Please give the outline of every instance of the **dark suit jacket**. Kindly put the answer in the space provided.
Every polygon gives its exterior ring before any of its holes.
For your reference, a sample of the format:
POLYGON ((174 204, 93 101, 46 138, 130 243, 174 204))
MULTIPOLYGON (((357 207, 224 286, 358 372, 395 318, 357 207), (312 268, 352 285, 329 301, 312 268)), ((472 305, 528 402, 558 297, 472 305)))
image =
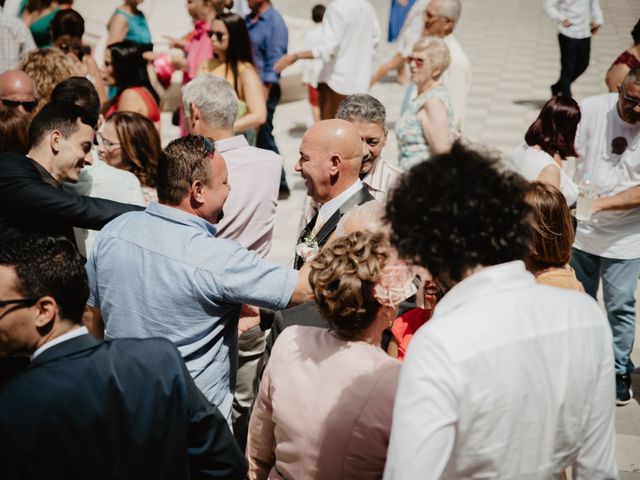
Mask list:
MULTIPOLYGON (((364 185, 362 188, 343 203, 335 213, 331 216, 317 233, 314 239, 318 245, 320 247, 324 245, 335 230, 340 219, 354 207, 375 199, 364 185)), ((299 270, 304 263, 303 259, 296 254, 294 262, 294 268, 299 270)), ((308 226, 300 237, 305 237, 305 231, 312 229, 313 224, 317 218, 317 214, 310 224, 311 228, 308 226)))
POLYGON ((193 382, 176 347, 166 339, 118 339, 104 342, 89 335, 83 335, 53 346, 36 357, 25 372, 0 388, 0 479, 170 479, 203 478, 240 479, 247 473, 247 463, 237 445, 224 418, 206 399, 193 382))
POLYGON ((144 209, 142 207, 120 203, 108 200, 81 196, 62 190, 61 185, 57 185, 54 179, 49 175, 31 159, 23 155, 15 153, 2 153, 0 157, 0 244, 12 239, 31 234, 64 235, 75 243, 72 227, 78 227, 98 230, 111 220, 128 211, 144 209))

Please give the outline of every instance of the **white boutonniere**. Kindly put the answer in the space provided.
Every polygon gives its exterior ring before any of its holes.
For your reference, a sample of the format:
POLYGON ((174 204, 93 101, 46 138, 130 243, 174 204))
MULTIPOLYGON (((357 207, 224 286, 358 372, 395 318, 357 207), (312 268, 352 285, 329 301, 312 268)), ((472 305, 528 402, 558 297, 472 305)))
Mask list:
POLYGON ((296 246, 295 250, 297 255, 302 258, 305 262, 309 259, 317 254, 319 250, 318 244, 310 233, 303 240, 303 241, 296 246))

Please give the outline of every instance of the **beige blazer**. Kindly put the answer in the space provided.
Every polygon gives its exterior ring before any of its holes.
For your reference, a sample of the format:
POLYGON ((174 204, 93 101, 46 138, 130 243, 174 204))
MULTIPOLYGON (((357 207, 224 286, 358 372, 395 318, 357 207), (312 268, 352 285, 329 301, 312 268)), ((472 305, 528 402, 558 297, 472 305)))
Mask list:
POLYGON ((378 347, 364 342, 344 341, 328 330, 314 327, 293 326, 284 330, 277 339, 263 377, 250 422, 247 455, 249 462, 249 479, 373 479, 382 477, 389 439, 394 401, 400 367, 400 362, 390 357, 378 347))

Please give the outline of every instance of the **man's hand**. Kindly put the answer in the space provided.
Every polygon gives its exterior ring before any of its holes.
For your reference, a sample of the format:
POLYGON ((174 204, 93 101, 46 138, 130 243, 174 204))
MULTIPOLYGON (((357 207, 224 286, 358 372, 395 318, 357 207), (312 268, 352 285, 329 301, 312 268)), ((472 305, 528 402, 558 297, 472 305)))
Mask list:
POLYGON ((242 307, 238 327, 238 334, 239 336, 243 333, 252 328, 260 324, 260 318, 259 309, 251 305, 243 304, 242 307))
POLYGON ((294 63, 298 60, 298 56, 295 54, 285 54, 277 60, 272 70, 277 73, 281 73, 285 69, 294 63))
POLYGON ((601 25, 602 24, 592 23, 591 24, 591 33, 594 34, 600 29, 601 25))

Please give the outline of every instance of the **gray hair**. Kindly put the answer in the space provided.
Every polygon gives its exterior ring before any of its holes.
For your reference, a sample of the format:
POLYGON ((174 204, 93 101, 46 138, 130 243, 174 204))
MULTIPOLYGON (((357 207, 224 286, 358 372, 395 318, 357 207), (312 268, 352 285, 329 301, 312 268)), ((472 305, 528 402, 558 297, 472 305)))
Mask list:
POLYGON ((184 111, 186 116, 189 117, 190 105, 197 107, 201 112, 204 120, 207 124, 221 128, 232 128, 236 119, 238 111, 238 98, 232 86, 225 80, 212 74, 204 74, 198 76, 189 82, 182 90, 184 111))
POLYGON ((413 46, 413 51, 425 51, 428 57, 428 61, 432 70, 438 70, 439 74, 434 78, 438 80, 442 74, 446 71, 450 63, 450 53, 448 47, 443 39, 435 36, 426 36, 428 37, 423 37, 413 46))
POLYGON ((390 234, 389 227, 385 219, 385 207, 379 202, 374 200, 355 207, 342 217, 338 223, 336 229, 336 237, 342 237, 347 236, 357 231, 367 231, 373 233, 381 233, 388 237, 390 234))
POLYGON ((461 4, 460 0, 443 0, 441 10, 439 14, 453 21, 454 26, 456 25, 459 19, 461 11, 461 4))
POLYGON ((357 121, 368 123, 376 123, 381 125, 386 133, 386 111, 381 102, 374 97, 368 94, 354 94, 348 96, 340 102, 336 113, 335 118, 345 120, 350 122, 357 121))

